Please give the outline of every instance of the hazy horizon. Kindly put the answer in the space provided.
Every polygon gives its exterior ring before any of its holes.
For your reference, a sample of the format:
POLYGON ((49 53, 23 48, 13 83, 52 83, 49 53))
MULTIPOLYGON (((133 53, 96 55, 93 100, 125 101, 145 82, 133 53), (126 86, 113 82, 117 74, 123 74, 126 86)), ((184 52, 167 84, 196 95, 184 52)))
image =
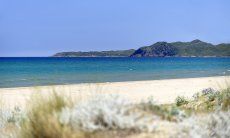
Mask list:
POLYGON ((31 1, 27 0, 15 1, 11 0, 7 1, 0 1, 0 57, 33 57, 50 56, 58 52, 71 51, 98 51, 115 50, 136 49, 142 46, 150 45, 156 42, 161 41, 173 42, 178 41, 191 41, 195 39, 199 39, 203 41, 215 44, 222 43, 230 43, 229 35, 230 33, 230 8, 229 10, 230 1, 224 0, 202 0, 190 0, 192 1, 181 0, 169 1, 171 0, 153 1, 148 0, 144 1, 130 0, 124 1, 120 0, 114 1, 107 1, 103 0, 97 1, 76 1, 72 0, 66 1, 55 0, 47 1, 43 0, 37 1, 31 1))

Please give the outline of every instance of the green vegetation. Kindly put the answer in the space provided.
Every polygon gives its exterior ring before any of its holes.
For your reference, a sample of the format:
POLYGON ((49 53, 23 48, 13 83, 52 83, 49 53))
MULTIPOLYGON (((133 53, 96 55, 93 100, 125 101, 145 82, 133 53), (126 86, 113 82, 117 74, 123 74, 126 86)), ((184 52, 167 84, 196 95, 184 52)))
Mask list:
POLYGON ((189 103, 187 99, 186 98, 182 96, 178 96, 176 99, 176 105, 179 106, 184 105, 189 103))
POLYGON ((209 43, 203 42, 199 40, 194 40, 190 42, 175 42, 171 43, 163 42, 158 42, 150 46, 144 47, 142 47, 135 51, 131 56, 132 57, 159 57, 174 56, 178 57, 185 56, 189 56, 187 57, 194 56, 200 57, 207 56, 230 56, 230 44, 224 44, 214 45, 209 43))
POLYGON ((174 56, 178 53, 178 49, 176 47, 169 43, 165 42, 158 42, 153 45, 145 47, 142 47, 135 51, 131 56, 132 57, 161 57, 170 56, 174 56))
MULTIPOLYGON (((177 104, 176 102, 176 105, 180 107, 180 109, 195 113, 199 113, 212 112, 218 110, 223 110, 225 111, 230 109, 230 88, 225 89, 221 91, 216 91, 212 89, 208 88, 210 89, 203 90, 203 92, 201 93, 196 93, 193 97, 193 99, 188 101, 186 100, 184 100, 187 102, 178 102, 181 103, 186 103, 184 104, 177 104)), ((177 101, 185 101, 180 98, 178 98, 177 101)))
POLYGON ((186 115, 177 107, 173 105, 160 105, 156 104, 153 98, 151 97, 146 101, 148 102, 143 102, 134 106, 138 107, 137 108, 142 110, 146 112, 160 117, 161 119, 171 121, 179 121, 180 119, 185 117, 186 115))
POLYGON ((174 103, 161 105, 157 104, 152 97, 140 103, 133 103, 123 97, 116 95, 96 95, 85 101, 69 101, 68 98, 55 92, 48 96, 35 95, 29 103, 26 111, 23 112, 27 115, 20 114, 20 109, 14 110, 11 115, 1 115, 1 113, 7 113, 1 108, 0 117, 3 116, 0 129, 0 137, 35 138, 88 138, 125 137, 136 136, 143 133, 150 137, 170 136, 179 136, 177 135, 188 137, 194 136, 207 137, 213 136, 213 134, 218 137, 228 137, 229 133, 230 117, 230 88, 217 91, 211 88, 209 88, 195 94, 192 99, 187 99, 184 97, 177 97, 174 103), (14 113, 16 110, 17 114, 14 113))
POLYGON ((128 50, 106 51, 100 51, 80 52, 63 52, 55 54, 54 57, 169 57, 173 56, 174 57, 184 57, 182 56, 189 57, 194 56, 198 57, 211 56, 223 57, 224 56, 230 56, 230 44, 226 44, 222 43, 223 44, 213 45, 214 44, 204 42, 197 39, 190 42, 174 42, 170 43, 164 42, 158 42, 152 45, 148 46, 142 47, 136 50, 132 49, 128 50))
POLYGON ((131 55, 135 50, 133 49, 129 49, 131 50, 125 50, 109 51, 98 51, 82 52, 63 52, 55 54, 54 57, 127 57, 131 55))

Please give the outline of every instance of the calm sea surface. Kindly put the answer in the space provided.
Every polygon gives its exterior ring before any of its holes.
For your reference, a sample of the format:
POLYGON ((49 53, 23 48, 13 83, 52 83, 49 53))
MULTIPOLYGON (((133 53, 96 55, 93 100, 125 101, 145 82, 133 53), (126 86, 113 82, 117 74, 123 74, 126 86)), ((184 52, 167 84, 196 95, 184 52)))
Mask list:
POLYGON ((0 58, 0 88, 12 87, 33 86, 44 85, 67 84, 81 83, 98 82, 111 82, 126 81, 149 80, 168 79, 179 78, 202 77, 215 76, 226 75, 230 75, 230 58, 127 58, 122 58, 0 58))

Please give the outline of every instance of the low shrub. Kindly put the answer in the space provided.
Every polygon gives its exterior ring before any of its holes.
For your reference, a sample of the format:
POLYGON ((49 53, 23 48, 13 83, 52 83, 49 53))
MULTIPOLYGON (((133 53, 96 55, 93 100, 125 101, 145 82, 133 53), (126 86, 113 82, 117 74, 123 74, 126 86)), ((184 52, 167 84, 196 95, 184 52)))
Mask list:
POLYGON ((184 100, 180 100, 184 98, 179 98, 175 101, 180 101, 175 104, 182 106, 180 107, 187 110, 189 110, 192 112, 196 112, 194 113, 201 112, 211 112, 217 110, 229 110, 230 108, 230 88, 224 89, 220 91, 217 91, 213 89, 209 88, 204 90, 200 93, 196 93, 193 97, 195 97, 194 99, 186 102, 186 104, 181 104, 179 103, 183 103, 184 100))
POLYGON ((223 91, 216 96, 217 103, 221 108, 223 110, 229 110, 230 108, 230 88, 226 88, 228 89, 221 90, 223 91))
POLYGON ((143 101, 139 104, 136 104, 136 107, 142 110, 150 113, 160 117, 161 119, 171 121, 178 121, 182 119, 187 116, 184 111, 181 110, 175 106, 169 105, 160 105, 156 104, 156 103, 153 98, 154 97, 149 97, 147 101, 143 101))
POLYGON ((176 105, 179 106, 184 105, 189 103, 189 102, 186 98, 182 96, 178 96, 176 99, 176 105))
POLYGON ((140 112, 135 112, 133 109, 133 104, 128 100, 121 97, 117 95, 98 95, 94 97, 85 102, 80 103, 76 105, 72 108, 64 108, 60 114, 60 122, 62 122, 62 124, 68 124, 75 130, 80 130, 90 132, 109 130, 130 130, 135 132, 144 131, 153 131, 152 121, 152 117, 146 116, 144 118, 140 112))
POLYGON ((196 101, 199 100, 200 96, 201 96, 199 92, 198 92, 194 94, 193 95, 192 97, 194 98, 192 99, 196 101))
POLYGON ((217 93, 218 91, 212 88, 205 88, 207 89, 203 89, 201 92, 203 96, 206 95, 217 93))

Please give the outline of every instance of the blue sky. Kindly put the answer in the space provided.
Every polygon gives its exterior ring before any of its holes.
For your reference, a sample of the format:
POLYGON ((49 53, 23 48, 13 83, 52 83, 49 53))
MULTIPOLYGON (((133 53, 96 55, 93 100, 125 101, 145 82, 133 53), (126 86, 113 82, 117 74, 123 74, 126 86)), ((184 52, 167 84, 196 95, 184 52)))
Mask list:
POLYGON ((112 50, 136 48, 154 43, 158 41, 190 41, 197 38, 215 44, 224 42, 229 44, 230 40, 230 0, 112 0, 24 0, 0 0, 0 56, 49 56, 57 52, 66 51, 80 51, 103 50, 112 50))

